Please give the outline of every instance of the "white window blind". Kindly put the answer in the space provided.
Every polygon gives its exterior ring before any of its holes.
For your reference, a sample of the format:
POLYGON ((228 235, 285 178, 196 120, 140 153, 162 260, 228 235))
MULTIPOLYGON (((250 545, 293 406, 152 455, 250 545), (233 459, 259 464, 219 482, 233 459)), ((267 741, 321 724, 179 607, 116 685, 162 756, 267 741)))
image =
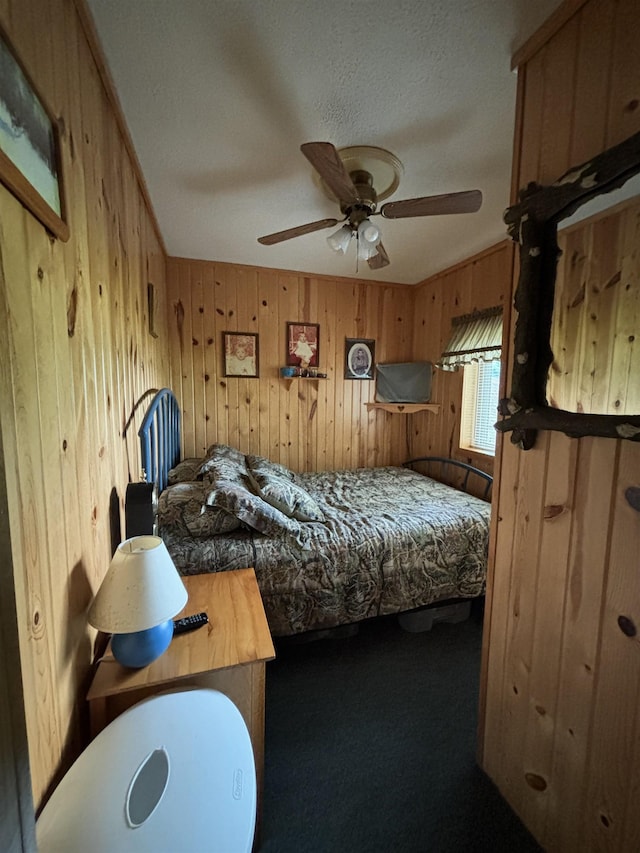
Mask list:
POLYGON ((499 397, 500 361, 483 362, 470 362, 464 366, 460 444, 462 448, 474 450, 492 455, 495 453, 496 432, 494 426, 497 419, 497 408, 499 397))

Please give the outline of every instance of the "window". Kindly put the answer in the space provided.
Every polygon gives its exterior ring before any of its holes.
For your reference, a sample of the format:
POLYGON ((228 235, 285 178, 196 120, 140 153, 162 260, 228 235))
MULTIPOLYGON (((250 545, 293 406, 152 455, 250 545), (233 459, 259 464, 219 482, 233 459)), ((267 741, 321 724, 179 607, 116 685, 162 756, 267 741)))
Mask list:
POLYGON ((494 426, 497 419, 497 409, 499 398, 500 364, 499 359, 488 362, 482 361, 469 363, 464 366, 460 442, 460 447, 491 455, 495 455, 496 432, 494 426))
POLYGON ((452 329, 449 341, 436 366, 445 371, 455 371, 463 368, 463 392, 460 437, 460 447, 493 456, 495 452, 496 433, 494 427, 499 399, 500 363, 502 340, 502 307, 496 306, 466 315, 452 318, 452 329))

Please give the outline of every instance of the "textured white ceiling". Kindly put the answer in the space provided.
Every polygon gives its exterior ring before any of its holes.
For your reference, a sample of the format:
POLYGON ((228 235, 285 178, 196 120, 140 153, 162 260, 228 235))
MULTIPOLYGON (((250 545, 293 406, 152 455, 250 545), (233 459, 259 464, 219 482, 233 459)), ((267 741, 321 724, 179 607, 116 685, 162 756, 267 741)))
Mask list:
POLYGON ((88 0, 166 245, 170 255, 413 284, 502 239, 506 234, 501 214, 508 203, 517 75, 510 71, 510 56, 559 4, 559 0, 252 0, 88 0), (391 265, 375 273, 362 263, 357 273, 354 247, 344 257, 331 252, 325 240, 335 229, 321 231, 272 246, 258 245, 259 236, 328 217, 340 218, 340 211, 312 181, 312 169, 298 148, 306 141, 329 141, 337 147, 373 144, 390 150, 405 164, 400 186, 388 201, 477 188, 485 200, 479 213, 378 221, 391 265))

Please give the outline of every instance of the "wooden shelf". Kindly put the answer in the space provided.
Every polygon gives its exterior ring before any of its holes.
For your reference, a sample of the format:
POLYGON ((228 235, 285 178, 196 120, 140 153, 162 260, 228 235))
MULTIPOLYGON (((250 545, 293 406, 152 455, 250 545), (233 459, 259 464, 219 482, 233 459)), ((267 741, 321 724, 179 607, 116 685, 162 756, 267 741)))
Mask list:
POLYGON ((372 403, 368 402, 366 405, 368 410, 377 409, 381 409, 388 412, 398 414, 410 414, 422 411, 427 411, 439 415, 441 406, 437 404, 424 403, 420 404, 414 403, 392 403, 376 402, 372 403))
POLYGON ((320 381, 326 381, 327 377, 301 377, 296 376, 292 377, 280 377, 282 381, 286 382, 290 385, 294 381, 311 381, 315 382, 320 381))

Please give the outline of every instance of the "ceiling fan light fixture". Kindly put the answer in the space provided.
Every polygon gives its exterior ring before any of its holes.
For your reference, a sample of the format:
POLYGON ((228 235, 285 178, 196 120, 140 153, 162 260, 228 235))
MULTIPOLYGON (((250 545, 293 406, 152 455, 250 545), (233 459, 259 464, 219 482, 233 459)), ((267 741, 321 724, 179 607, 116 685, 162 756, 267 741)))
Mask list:
POLYGON ((337 253, 345 254, 350 244, 353 234, 352 229, 350 225, 345 224, 337 231, 328 237, 327 240, 328 245, 337 253))
MULTIPOLYGON (((357 259, 366 261, 372 270, 379 270, 390 264, 389 257, 381 241, 381 234, 378 226, 372 223, 369 217, 380 215, 387 219, 399 219, 447 214, 474 213, 482 204, 481 190, 473 190, 412 198, 386 203, 377 209, 380 201, 393 193, 398 185, 403 165, 390 151, 370 146, 357 146, 339 149, 329 142, 319 141, 301 144, 300 149, 313 168, 314 180, 331 200, 339 204, 344 224, 326 240, 334 252, 345 255, 354 236, 357 242, 357 259)), ((259 237, 258 242, 264 245, 271 245, 337 225, 338 219, 327 218, 259 237)))
POLYGON ((368 244, 369 246, 373 247, 377 246, 381 239, 380 231, 375 224, 368 219, 364 219, 358 226, 358 238, 359 242, 368 244))
POLYGON ((377 250, 376 246, 363 240, 358 240, 358 247, 357 251, 358 259, 363 261, 367 261, 372 258, 377 254, 377 250))

